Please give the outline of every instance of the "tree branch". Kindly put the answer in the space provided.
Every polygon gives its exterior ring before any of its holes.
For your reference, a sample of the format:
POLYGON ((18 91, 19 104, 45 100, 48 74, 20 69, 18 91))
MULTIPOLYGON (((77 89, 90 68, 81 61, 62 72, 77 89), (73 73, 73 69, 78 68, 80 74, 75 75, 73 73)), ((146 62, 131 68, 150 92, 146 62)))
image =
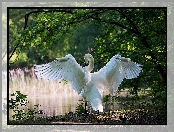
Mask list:
POLYGON ((155 56, 151 51, 150 49, 150 45, 147 41, 143 36, 140 31, 139 31, 137 27, 129 17, 129 16, 126 15, 119 10, 116 10, 130 22, 134 29, 132 29, 123 25, 119 23, 114 21, 115 22, 111 21, 107 21, 99 18, 97 18, 93 16, 90 16, 94 19, 102 22, 113 24, 114 24, 122 28, 130 31, 138 36, 141 40, 144 45, 148 50, 148 54, 151 56, 152 60, 153 63, 156 64, 155 67, 160 73, 165 83, 166 83, 166 73, 163 69, 162 66, 157 62, 159 62, 155 56))
MULTIPOLYGON (((46 11, 42 10, 37 10, 39 11, 34 11, 30 12, 25 15, 25 22, 24 31, 26 29, 28 21, 29 16, 34 13, 39 13, 46 12, 44 13, 55 12, 64 12, 72 14, 74 13, 70 10, 50 10, 46 11)), ((20 43, 18 43, 14 48, 9 58, 9 61, 18 47, 19 48, 20 43)), ((25 39, 24 37, 24 41, 25 43, 25 39)), ((26 38, 26 35, 25 36, 26 38)))
MULTIPOLYGON (((158 62, 159 62, 155 56, 151 51, 150 49, 150 45, 147 41, 143 36, 140 31, 139 31, 137 27, 134 23, 130 18, 130 16, 126 15, 124 14, 126 13, 124 13, 119 10, 117 10, 122 16, 126 18, 133 27, 135 29, 132 29, 123 25, 120 24, 116 22, 117 25, 125 29, 127 29, 132 32, 136 34, 141 40, 144 45, 148 50, 148 54, 151 56, 152 60, 153 63, 156 64, 155 68, 159 71, 165 83, 166 83, 166 72, 164 71, 162 67, 158 62)), ((112 21, 111 23, 113 23, 112 21)))
POLYGON ((92 18, 99 21, 107 23, 114 24, 122 28, 130 31, 137 35, 138 33, 134 30, 119 23, 114 21, 115 22, 111 21, 107 21, 99 18, 97 18, 93 16, 90 17, 92 18))

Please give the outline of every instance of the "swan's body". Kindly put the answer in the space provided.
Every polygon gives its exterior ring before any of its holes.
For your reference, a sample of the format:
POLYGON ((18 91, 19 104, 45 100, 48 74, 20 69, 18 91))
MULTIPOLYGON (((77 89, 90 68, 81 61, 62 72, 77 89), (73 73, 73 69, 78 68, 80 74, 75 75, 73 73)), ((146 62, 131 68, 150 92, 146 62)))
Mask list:
POLYGON ((142 68, 139 66, 142 66, 132 61, 128 58, 125 58, 118 55, 113 56, 107 64, 101 69, 97 72, 91 73, 94 67, 94 60, 91 54, 85 54, 84 58, 86 63, 89 63, 89 65, 83 68, 77 63, 74 57, 70 54, 69 54, 64 57, 60 58, 58 58, 57 59, 49 63, 40 65, 35 65, 35 72, 37 76, 37 77, 52 80, 62 80, 64 79, 70 82, 73 88, 77 93, 82 95, 86 100, 90 102, 91 105, 94 110, 98 110, 101 112, 103 111, 102 100, 101 94, 99 93, 98 89, 108 88, 111 94, 112 93, 116 91, 123 80, 124 78, 129 79, 135 78, 140 75, 139 74, 142 68))

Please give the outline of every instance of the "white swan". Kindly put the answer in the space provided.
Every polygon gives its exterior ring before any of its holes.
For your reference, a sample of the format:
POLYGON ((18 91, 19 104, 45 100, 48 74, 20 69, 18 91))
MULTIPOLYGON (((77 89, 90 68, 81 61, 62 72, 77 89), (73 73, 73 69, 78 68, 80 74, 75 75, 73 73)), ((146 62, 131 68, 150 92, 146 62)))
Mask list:
POLYGON ((85 54, 84 58, 86 63, 89 63, 89 65, 83 68, 77 63, 74 57, 70 54, 69 54, 64 57, 60 58, 58 58, 57 59, 49 63, 40 65, 35 65, 34 69, 37 76, 37 77, 52 80, 66 80, 70 82, 73 88, 77 93, 82 95, 86 100, 90 102, 91 105, 94 110, 98 110, 103 113, 102 99, 101 94, 100 94, 98 89, 109 88, 107 89, 111 92, 109 93, 114 93, 118 88, 124 78, 129 79, 135 78, 140 75, 139 74, 142 68, 140 67, 141 65, 134 62, 132 62, 130 58, 125 58, 118 55, 113 56, 107 64, 97 72, 91 73, 94 67, 94 59, 92 55, 90 54, 85 54))

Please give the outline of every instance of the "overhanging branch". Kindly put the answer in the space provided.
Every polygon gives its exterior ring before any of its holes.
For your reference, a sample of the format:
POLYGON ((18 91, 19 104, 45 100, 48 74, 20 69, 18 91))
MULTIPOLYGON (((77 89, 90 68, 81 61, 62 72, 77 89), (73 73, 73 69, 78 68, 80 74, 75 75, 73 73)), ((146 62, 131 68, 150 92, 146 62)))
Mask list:
MULTIPOLYGON (((43 12, 47 13, 52 12, 64 12, 72 14, 74 13, 70 10, 65 10, 61 9, 63 10, 47 10, 49 11, 42 10, 34 11, 30 12, 25 15, 25 22, 24 31, 26 29, 28 21, 30 15, 36 13, 43 13, 43 12)), ((20 43, 18 43, 14 48, 10 56, 9 57, 9 61, 15 52, 17 48, 19 48, 20 43)), ((25 41, 26 36, 25 34, 24 43, 25 41)))

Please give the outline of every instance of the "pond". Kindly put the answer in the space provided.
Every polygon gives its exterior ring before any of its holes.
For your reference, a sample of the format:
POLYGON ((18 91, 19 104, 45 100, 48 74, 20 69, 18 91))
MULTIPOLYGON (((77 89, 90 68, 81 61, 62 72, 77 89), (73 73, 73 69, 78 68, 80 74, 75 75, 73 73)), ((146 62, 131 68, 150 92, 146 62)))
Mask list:
MULTIPOLYGON (((18 109, 24 109, 27 113, 28 109, 33 109, 37 107, 35 105, 39 104, 37 109, 39 110, 43 110, 44 114, 44 116, 48 116, 46 117, 60 115, 70 112, 69 111, 75 112, 77 104, 82 102, 78 101, 82 99, 82 97, 81 96, 73 93, 68 95, 69 94, 62 93, 64 94, 51 95, 47 95, 33 96, 29 95, 27 98, 27 99, 29 102, 26 107, 21 107, 18 109)), ((10 111, 10 120, 11 118, 13 113, 14 112, 10 111)))
MULTIPOLYGON (((38 110, 43 110, 45 116, 50 116, 61 115, 66 113, 70 111, 75 112, 76 108, 76 106, 82 101, 78 101, 82 99, 81 95, 79 95, 74 92, 67 93, 65 92, 61 92, 63 93, 55 94, 33 94, 33 95, 29 93, 30 94, 25 93, 27 96, 27 100, 30 102, 27 105, 27 106, 19 108, 20 109, 24 109, 26 112, 29 109, 33 109, 37 107, 34 105, 38 105, 38 110)), ((11 117, 13 113, 11 111, 10 113, 10 117, 11 117)))
MULTIPOLYGON (((27 95, 27 99, 29 102, 25 108, 21 108, 19 109, 24 109, 26 111, 29 109, 34 109, 35 105, 39 104, 38 110, 42 110, 45 114, 45 116, 49 116, 60 115, 66 113, 70 111, 75 112, 76 107, 81 101, 82 97, 75 92, 69 83, 65 82, 61 82, 61 84, 58 80, 54 81, 47 80, 41 79, 39 79, 33 74, 28 75, 30 76, 26 76, 24 70, 20 69, 15 69, 17 70, 10 70, 9 83, 9 98, 11 98, 10 96, 11 94, 17 92, 15 91, 20 91, 22 94, 27 95)), ((13 115, 12 111, 10 111, 10 117, 13 115)), ((2 77, 6 79, 6 76, 2 77)))
MULTIPOLYGON (((80 100, 83 98, 75 92, 69 83, 65 82, 61 82, 61 83, 57 80, 53 81, 41 79, 36 78, 35 73, 34 75, 33 71, 29 72, 31 74, 26 75, 24 71, 26 70, 17 69, 16 70, 12 70, 8 73, 10 73, 9 84, 9 96, 19 90, 22 94, 27 95, 27 99, 29 102, 26 108, 22 108, 26 111, 29 109, 34 109, 34 105, 40 104, 39 105, 38 110, 42 110, 45 114, 45 116, 50 116, 61 115, 70 111, 75 112, 77 104, 82 102, 80 100)), ((127 90, 123 90, 123 92, 120 91, 119 96, 123 97, 130 96, 128 89, 127 90)), ((122 106, 118 104, 114 104, 114 105, 110 107, 104 105, 105 110, 112 108, 113 109, 117 109, 121 107, 122 106)), ((10 111, 10 117, 13 115, 12 111, 10 111)), ((6 79, 6 74, 2 77, 6 79)), ((103 95, 107 95, 104 92, 103 95)))
POLYGON ((81 99, 81 96, 80 96, 76 94, 70 94, 68 95, 64 93, 62 94, 52 95, 48 95, 32 96, 28 96, 27 100, 30 101, 25 109, 27 112, 27 109, 33 109, 35 108, 34 104, 35 105, 39 104, 38 110, 43 110, 45 116, 50 116, 61 115, 70 111, 75 112, 76 106, 81 102, 77 100, 81 99))

